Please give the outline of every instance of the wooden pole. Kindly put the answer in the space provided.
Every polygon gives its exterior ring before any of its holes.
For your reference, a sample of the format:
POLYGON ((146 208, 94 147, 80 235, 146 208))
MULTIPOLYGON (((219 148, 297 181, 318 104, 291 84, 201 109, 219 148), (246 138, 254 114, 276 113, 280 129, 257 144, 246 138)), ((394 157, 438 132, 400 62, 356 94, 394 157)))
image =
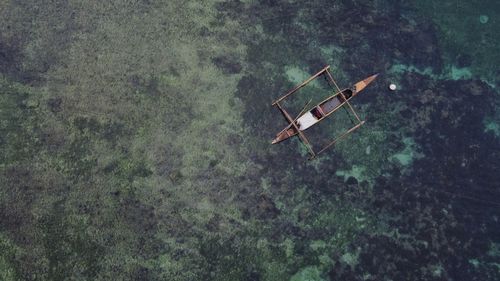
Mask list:
MULTIPOLYGON (((307 107, 312 101, 312 99, 310 99, 303 107, 299 114, 297 116, 293 121, 293 123, 295 123, 297 119, 301 117, 301 116, 305 111, 307 107)), ((280 110, 283 114, 287 120, 288 121, 290 120, 285 116, 284 108, 280 106, 282 105, 277 104, 280 110)), ((283 130, 278 133, 277 135, 279 135, 283 132, 287 130, 291 127, 291 123, 290 125, 286 126, 283 130)))
POLYGON ((327 71, 330 66, 328 65, 318 72, 312 76, 308 79, 303 82, 299 85, 294 88, 286 94, 277 100, 272 103, 273 106, 280 102, 289 96, 294 93, 301 88, 323 73, 323 72, 327 71))
POLYGON ((281 111, 282 111, 286 118, 295 129, 297 132, 300 138, 308 148, 311 154, 311 155, 315 156, 315 153, 306 137, 305 136, 300 130, 286 110, 284 110, 279 103, 276 103, 276 104, 281 111))
POLYGON ((357 129, 365 123, 365 121, 362 121, 355 126, 351 128, 347 131, 342 134, 342 135, 338 137, 333 141, 319 151, 317 154, 319 154, 321 153, 336 143, 340 140, 342 139, 352 132, 357 129))
POLYGON ((347 104, 355 116, 358 121, 358 122, 362 122, 358 115, 357 114, 354 110, 350 103, 347 101, 347 98, 346 101, 347 104))
POLYGON ((341 92, 341 90, 334 79, 333 78, 331 74, 328 70, 329 69, 325 70, 329 78, 333 83, 335 86, 338 92, 341 92))
POLYGON ((357 114, 354 110, 352 106, 348 101, 344 95, 343 94, 341 90, 338 86, 336 82, 333 78, 331 74, 327 69, 326 72, 331 81, 333 82, 336 88, 342 96, 344 99, 345 103, 347 103, 347 104, 355 116, 359 123, 361 120, 357 114))

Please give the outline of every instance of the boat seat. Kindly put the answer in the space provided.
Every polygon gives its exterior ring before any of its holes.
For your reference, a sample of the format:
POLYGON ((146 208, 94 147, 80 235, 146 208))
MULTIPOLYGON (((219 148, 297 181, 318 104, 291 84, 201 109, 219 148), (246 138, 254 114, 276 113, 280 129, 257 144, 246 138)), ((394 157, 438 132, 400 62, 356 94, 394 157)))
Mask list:
POLYGON ((319 109, 317 108, 319 107, 316 107, 312 109, 311 112, 315 118, 316 117, 317 119, 321 119, 323 116, 319 109))
POLYGON ((347 100, 348 99, 352 96, 353 92, 351 89, 346 89, 342 91, 343 96, 339 94, 338 97, 341 102, 344 102, 344 98, 343 98, 344 96, 347 100))
POLYGON ((322 110, 325 114, 327 114, 331 112, 341 103, 339 99, 336 97, 327 101, 320 105, 322 110))

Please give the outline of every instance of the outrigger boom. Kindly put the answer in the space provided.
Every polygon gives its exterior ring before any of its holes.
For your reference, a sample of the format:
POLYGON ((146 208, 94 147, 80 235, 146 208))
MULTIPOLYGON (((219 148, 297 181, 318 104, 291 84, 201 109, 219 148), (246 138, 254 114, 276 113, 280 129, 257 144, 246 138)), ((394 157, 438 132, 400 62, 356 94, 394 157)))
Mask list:
POLYGON ((272 143, 275 144, 294 136, 298 135, 301 140, 307 147, 311 155, 310 160, 318 154, 330 147, 364 124, 352 106, 349 101, 351 99, 360 92, 378 76, 377 74, 371 76, 354 84, 352 87, 341 90, 329 71, 330 66, 327 66, 309 78, 272 103, 272 105, 277 107, 289 123, 283 130, 278 133, 272 143), (303 132, 312 126, 318 123, 333 113, 344 105, 347 105, 356 118, 357 122, 355 125, 343 133, 316 153, 313 149, 309 141, 306 137, 303 132), (327 98, 306 112, 305 110, 310 101, 304 107, 294 120, 287 111, 279 103, 318 77, 326 73, 328 81, 334 85, 335 94, 327 98))

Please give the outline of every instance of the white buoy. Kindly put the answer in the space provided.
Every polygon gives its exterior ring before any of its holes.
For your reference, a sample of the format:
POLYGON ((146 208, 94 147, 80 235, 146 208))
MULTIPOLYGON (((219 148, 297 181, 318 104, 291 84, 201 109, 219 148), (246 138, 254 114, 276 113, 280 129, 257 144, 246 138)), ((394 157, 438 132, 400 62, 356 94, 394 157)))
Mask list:
POLYGON ((488 22, 489 18, 487 15, 480 15, 479 19, 480 23, 485 24, 488 22))
POLYGON ((391 83, 389 86, 389 88, 391 91, 395 91, 397 87, 395 84, 391 83))

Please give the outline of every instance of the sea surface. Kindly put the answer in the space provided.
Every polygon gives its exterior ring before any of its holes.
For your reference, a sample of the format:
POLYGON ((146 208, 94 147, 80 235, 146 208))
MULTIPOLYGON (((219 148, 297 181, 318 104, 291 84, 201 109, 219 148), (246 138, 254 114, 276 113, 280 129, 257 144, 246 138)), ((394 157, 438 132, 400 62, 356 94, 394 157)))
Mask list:
MULTIPOLYGON (((15 280, 320 281, 357 280, 500 280, 500 25, 500 0, 399 1, 395 0, 209 0, 205 1, 113 0, 108 1, 0 0, 0 280, 15 280), (307 147, 296 138, 271 146, 271 139, 288 124, 271 102, 327 65, 341 89, 378 72, 378 78, 350 101, 364 125, 310 162, 307 147)), ((356 123, 355 115, 343 108, 305 132, 315 152, 356 123)), ((294 118, 308 101, 310 107, 336 92, 321 75, 282 103, 294 118)))

